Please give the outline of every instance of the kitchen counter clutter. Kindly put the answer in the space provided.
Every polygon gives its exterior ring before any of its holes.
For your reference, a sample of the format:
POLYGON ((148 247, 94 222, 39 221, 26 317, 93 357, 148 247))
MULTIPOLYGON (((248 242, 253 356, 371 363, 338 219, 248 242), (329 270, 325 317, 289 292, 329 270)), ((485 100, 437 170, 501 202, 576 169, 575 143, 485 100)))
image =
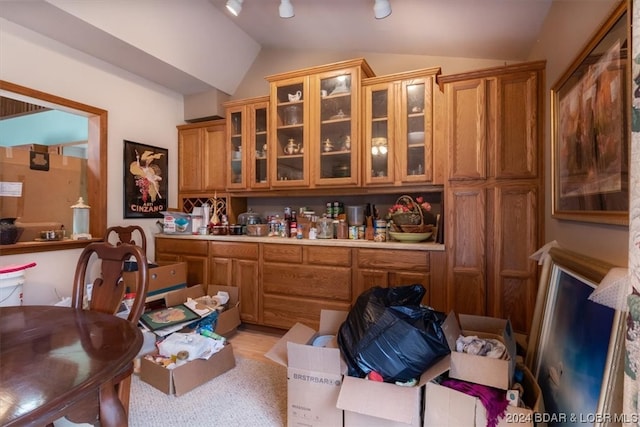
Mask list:
POLYGON ((242 322, 286 329, 297 323, 303 323, 312 328, 318 328, 321 310, 349 310, 359 294, 373 286, 394 287, 410 284, 421 284, 426 290, 422 303, 441 311, 449 311, 446 284, 446 253, 443 245, 431 242, 411 243, 342 239, 299 239, 279 237, 254 237, 243 235, 215 235, 155 234, 155 260, 159 263, 187 263, 187 285, 202 284, 237 287, 240 301, 240 317, 242 322))
POLYGON ((167 239, 174 239, 204 241, 236 242, 259 243, 265 243, 287 245, 320 246, 345 247, 358 248, 371 248, 426 251, 444 251, 446 246, 432 241, 420 242, 407 242, 393 241, 379 242, 361 239, 303 239, 276 237, 261 237, 242 235, 193 235, 160 233, 155 235, 156 238, 167 239))

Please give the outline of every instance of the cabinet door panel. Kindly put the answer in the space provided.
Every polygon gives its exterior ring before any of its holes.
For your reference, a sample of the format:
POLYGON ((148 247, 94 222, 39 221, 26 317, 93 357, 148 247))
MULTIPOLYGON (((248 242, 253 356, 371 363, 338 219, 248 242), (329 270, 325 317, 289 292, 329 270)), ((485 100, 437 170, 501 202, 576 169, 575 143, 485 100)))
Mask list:
POLYGON ((495 232, 491 233, 497 246, 491 248, 491 256, 492 262, 488 264, 488 283, 492 286, 489 302, 489 314, 498 317, 510 318, 514 329, 518 331, 529 331, 537 294, 537 263, 528 257, 538 249, 539 224, 537 220, 538 202, 537 184, 524 184, 520 185, 514 184, 502 185, 496 188, 495 195, 496 214, 493 221, 495 232))
POLYGON ((484 188, 463 187, 465 188, 452 188, 447 191, 448 197, 446 202, 447 222, 447 242, 449 273, 449 282, 452 286, 451 303, 452 309, 459 313, 474 314, 484 314, 486 309, 486 253, 485 249, 486 241, 486 194, 484 188))
POLYGON ((232 261, 230 258, 212 257, 210 261, 210 283, 215 285, 224 286, 235 286, 232 280, 232 261))
POLYGON ((447 127, 449 151, 449 179, 484 179, 486 175, 487 120, 486 83, 485 79, 476 79, 476 80, 456 82, 446 85, 447 105, 447 127))
POLYGON ((179 130, 178 151, 179 166, 178 171, 178 186, 181 191, 196 191, 200 190, 202 180, 201 175, 202 171, 200 161, 203 142, 201 136, 201 129, 196 129, 179 130))
POLYGON ((500 178, 535 178, 538 174, 538 123, 537 98, 538 94, 537 73, 533 72, 524 72, 499 77, 497 81, 497 88, 498 94, 496 147, 495 152, 496 164, 495 177, 500 178))
POLYGON ((255 322, 259 322, 258 269, 258 262, 249 260, 234 260, 234 270, 235 286, 238 286, 240 290, 240 316, 243 321, 255 322))
POLYGON ((225 128, 224 124, 219 124, 206 127, 203 131, 204 144, 201 155, 202 161, 201 165, 203 177, 202 178, 202 190, 224 190, 226 185, 225 148, 225 128))
POLYGON ((369 268, 357 269, 357 274, 356 283, 354 287, 353 299, 353 303, 355 303, 357 299, 362 293, 371 288, 377 286, 384 287, 388 287, 388 272, 383 270, 378 270, 369 268))

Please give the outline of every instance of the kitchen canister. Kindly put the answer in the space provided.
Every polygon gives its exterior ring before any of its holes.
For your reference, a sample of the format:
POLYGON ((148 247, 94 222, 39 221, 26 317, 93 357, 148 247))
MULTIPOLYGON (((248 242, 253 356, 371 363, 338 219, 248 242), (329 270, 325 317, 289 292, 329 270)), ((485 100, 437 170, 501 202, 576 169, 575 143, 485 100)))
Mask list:
POLYGON ((386 220, 375 220, 374 225, 374 241, 377 242, 384 242, 388 239, 386 237, 387 231, 387 225, 386 220))

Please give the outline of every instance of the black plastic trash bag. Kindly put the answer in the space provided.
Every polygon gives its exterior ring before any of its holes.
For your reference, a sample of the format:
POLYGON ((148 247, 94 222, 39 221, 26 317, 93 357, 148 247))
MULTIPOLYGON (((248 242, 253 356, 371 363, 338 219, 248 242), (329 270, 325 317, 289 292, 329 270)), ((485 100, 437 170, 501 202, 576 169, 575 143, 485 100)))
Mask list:
POLYGON ((370 372, 374 371, 381 375, 385 382, 405 382, 417 378, 438 360, 450 352, 447 342, 441 327, 446 315, 428 307, 420 306, 420 302, 426 291, 421 284, 389 288, 373 287, 361 294, 339 330, 337 338, 340 349, 348 366, 348 375, 363 378, 370 372))

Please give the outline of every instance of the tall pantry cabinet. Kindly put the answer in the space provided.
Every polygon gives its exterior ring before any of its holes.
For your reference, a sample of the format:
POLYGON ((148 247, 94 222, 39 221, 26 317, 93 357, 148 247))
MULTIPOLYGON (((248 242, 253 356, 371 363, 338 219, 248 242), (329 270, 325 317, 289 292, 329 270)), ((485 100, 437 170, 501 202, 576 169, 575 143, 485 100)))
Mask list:
POLYGON ((449 306, 457 312, 510 318, 515 331, 528 332, 533 314, 538 281, 538 264, 528 257, 543 244, 544 229, 543 132, 544 73, 545 61, 540 61, 439 77, 438 81, 446 99, 444 136, 448 149, 449 162, 445 188, 445 243, 447 250, 449 306))

